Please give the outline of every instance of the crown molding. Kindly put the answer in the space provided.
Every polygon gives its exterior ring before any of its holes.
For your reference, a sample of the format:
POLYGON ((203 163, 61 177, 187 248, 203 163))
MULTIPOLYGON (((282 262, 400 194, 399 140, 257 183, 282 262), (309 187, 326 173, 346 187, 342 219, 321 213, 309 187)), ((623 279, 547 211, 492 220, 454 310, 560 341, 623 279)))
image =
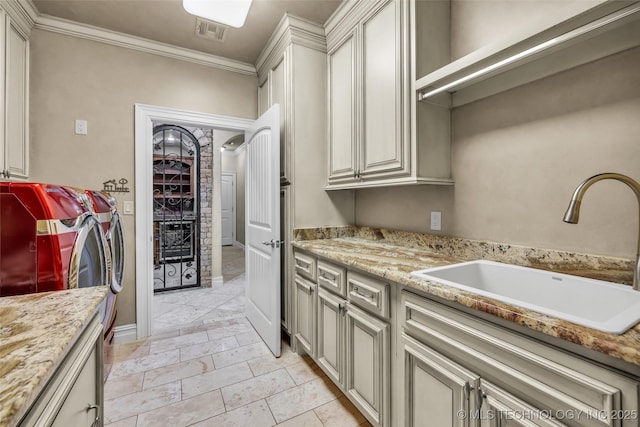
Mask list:
POLYGON ((287 13, 283 17, 267 42, 263 50, 257 59, 256 66, 259 75, 272 68, 279 62, 284 54, 285 49, 291 44, 295 44, 326 53, 327 49, 325 37, 325 32, 323 26, 312 21, 287 13))
POLYGON ((4 9, 9 15, 14 22, 27 37, 29 36, 32 28, 34 27, 38 14, 37 10, 31 0, 3 0, 0 4, 0 8, 4 9))
POLYGON ((183 61, 250 76, 257 76, 256 67, 250 64, 222 57, 175 46, 143 38, 75 22, 47 15, 39 15, 36 20, 35 27, 37 29, 94 41, 183 61))

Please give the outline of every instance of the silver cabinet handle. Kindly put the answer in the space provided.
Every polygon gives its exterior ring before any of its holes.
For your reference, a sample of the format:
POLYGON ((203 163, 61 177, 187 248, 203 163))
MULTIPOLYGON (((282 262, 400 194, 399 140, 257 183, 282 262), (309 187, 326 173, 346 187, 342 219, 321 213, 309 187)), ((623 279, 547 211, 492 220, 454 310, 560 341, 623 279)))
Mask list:
POLYGON ((375 296, 373 295, 369 295, 361 293, 359 287, 355 286, 353 289, 353 293, 359 297, 365 299, 372 301, 372 302, 375 301, 375 296))
POLYGON ((86 413, 92 410, 96 410, 96 416, 92 424, 91 423, 91 427, 99 427, 100 425, 100 405, 90 404, 88 404, 86 409, 86 413))
POLYGON ((342 303, 339 303, 338 305, 339 313, 343 315, 345 314, 346 310, 346 304, 342 303))
POLYGON ((332 274, 323 270, 323 271, 320 272, 320 277, 329 281, 335 281, 336 277, 332 274))

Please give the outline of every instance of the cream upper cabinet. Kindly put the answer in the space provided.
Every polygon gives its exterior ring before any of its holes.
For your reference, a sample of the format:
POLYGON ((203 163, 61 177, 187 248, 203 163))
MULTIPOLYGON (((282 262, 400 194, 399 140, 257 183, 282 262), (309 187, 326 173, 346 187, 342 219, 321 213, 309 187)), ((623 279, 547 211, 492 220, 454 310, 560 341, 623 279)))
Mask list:
POLYGON ((28 84, 29 62, 29 44, 28 35, 9 14, 0 9, 1 18, 0 32, 2 39, 0 46, 0 62, 4 71, 4 79, 0 85, 3 100, 2 109, 2 118, 0 126, 0 179, 27 179, 29 172, 28 118, 28 84))
POLYGON ((430 183, 451 185, 450 174, 449 130, 450 112, 447 107, 415 108, 413 85, 417 57, 421 65, 426 62, 421 57, 427 54, 441 59, 432 61, 435 65, 448 62, 448 49, 428 49, 427 53, 418 50, 440 42, 437 33, 447 32, 449 27, 438 22, 433 27, 432 32, 416 32, 414 25, 419 19, 420 26, 430 26, 433 20, 448 20, 448 1, 436 1, 427 11, 412 0, 363 0, 345 3, 326 23, 328 54, 328 153, 328 189, 335 189, 430 183), (426 40, 416 40, 416 34, 426 40))
POLYGON ((403 93, 401 73, 406 66, 402 61, 403 57, 400 50, 400 34, 396 29, 401 23, 398 19, 401 15, 403 2, 387 1, 367 15, 362 22, 361 36, 362 66, 361 72, 362 82, 362 117, 361 121, 362 135, 362 143, 360 149, 360 164, 358 174, 364 180, 368 176, 382 173, 387 174, 394 173, 405 174, 409 173, 408 151, 405 147, 405 139, 408 135, 403 132, 403 93))
POLYGON ((329 96, 329 178, 330 182, 350 181, 356 178, 358 151, 356 125, 357 121, 356 112, 355 74, 355 57, 356 37, 355 32, 351 32, 328 54, 329 96))

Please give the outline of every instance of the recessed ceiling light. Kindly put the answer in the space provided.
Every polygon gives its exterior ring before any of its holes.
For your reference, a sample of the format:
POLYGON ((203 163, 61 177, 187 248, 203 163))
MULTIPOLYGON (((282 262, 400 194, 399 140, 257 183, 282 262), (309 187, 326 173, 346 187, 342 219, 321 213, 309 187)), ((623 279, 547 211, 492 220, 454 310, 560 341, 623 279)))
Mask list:
POLYGON ((244 25, 252 0, 183 0, 183 8, 189 13, 210 20, 231 26, 236 28, 240 28, 244 25))

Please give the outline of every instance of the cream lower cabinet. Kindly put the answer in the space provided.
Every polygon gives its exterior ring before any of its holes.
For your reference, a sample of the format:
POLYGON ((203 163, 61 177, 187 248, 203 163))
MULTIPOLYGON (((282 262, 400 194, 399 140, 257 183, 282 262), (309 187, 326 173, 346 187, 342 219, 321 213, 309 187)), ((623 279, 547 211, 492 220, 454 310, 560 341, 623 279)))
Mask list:
POLYGON ((296 306, 296 321, 295 334, 298 345, 310 356, 315 356, 316 314, 316 291, 317 285, 297 275, 296 274, 295 279, 296 298, 295 296, 296 306))
POLYGON ((467 427, 471 426, 492 427, 540 426, 549 427, 566 425, 545 417, 542 412, 489 382, 481 379, 479 375, 465 368, 404 334, 403 339, 405 367, 406 426, 467 427))
POLYGON ((480 377, 436 352, 423 345, 410 337, 403 335, 403 351, 405 363, 405 390, 407 414, 406 419, 406 426, 415 426, 464 427, 475 424, 469 422, 467 417, 453 416, 461 413, 468 414, 471 407, 477 407, 477 393, 471 392, 478 389, 480 377))
MULTIPOLYGON (((322 283, 331 282, 327 277, 336 278, 340 275, 328 275, 325 271, 322 282, 319 277, 318 303, 317 363, 323 370, 343 391, 372 424, 376 426, 390 426, 390 368, 391 364, 390 323, 374 315, 355 305, 354 301, 349 301, 341 295, 332 293, 323 287, 322 283)), ((331 289, 345 289, 344 285, 332 285, 326 284, 331 289)), ((323 265, 321 260, 318 265, 320 272, 323 265)), ((355 273, 348 271, 347 277, 355 273)), ((327 271, 335 271, 340 268, 334 268, 327 271)), ((352 284, 351 280, 347 279, 347 283, 352 284)))
POLYGON ((321 288, 319 292, 318 305, 318 342, 317 363, 323 370, 343 391, 372 424, 376 426, 389 426, 390 394, 390 325, 321 288))
POLYGON ((640 427, 640 383, 636 368, 626 369, 622 365, 612 368, 603 361, 596 363, 586 354, 560 348, 552 342, 544 342, 479 317, 470 309, 456 308, 455 303, 441 303, 402 285, 386 283, 383 279, 356 271, 332 261, 319 259, 311 253, 295 249, 298 332, 296 336, 299 348, 304 348, 327 375, 344 393, 362 414, 376 427, 603 427, 640 427))
POLYGON ((345 324, 344 314, 346 307, 346 300, 330 293, 321 287, 318 292, 318 309, 317 313, 318 325, 318 332, 317 363, 323 370, 336 384, 344 384, 345 344, 345 324))
POLYGON ((367 418, 374 426, 389 426, 390 406, 390 327, 388 323, 381 320, 358 309, 351 304, 347 304, 345 316, 346 338, 346 359, 345 363, 346 375, 344 383, 345 393, 355 405, 367 418))
POLYGON ((409 426, 580 426, 639 426, 638 410, 639 386, 638 381, 568 353, 499 327, 443 305, 404 291, 401 298, 402 312, 402 337, 401 342, 404 367, 404 421, 400 425, 409 426))
POLYGON ((22 427, 71 427, 98 427, 103 425, 103 328, 97 312, 78 339, 53 376, 23 419, 18 423, 22 427))

